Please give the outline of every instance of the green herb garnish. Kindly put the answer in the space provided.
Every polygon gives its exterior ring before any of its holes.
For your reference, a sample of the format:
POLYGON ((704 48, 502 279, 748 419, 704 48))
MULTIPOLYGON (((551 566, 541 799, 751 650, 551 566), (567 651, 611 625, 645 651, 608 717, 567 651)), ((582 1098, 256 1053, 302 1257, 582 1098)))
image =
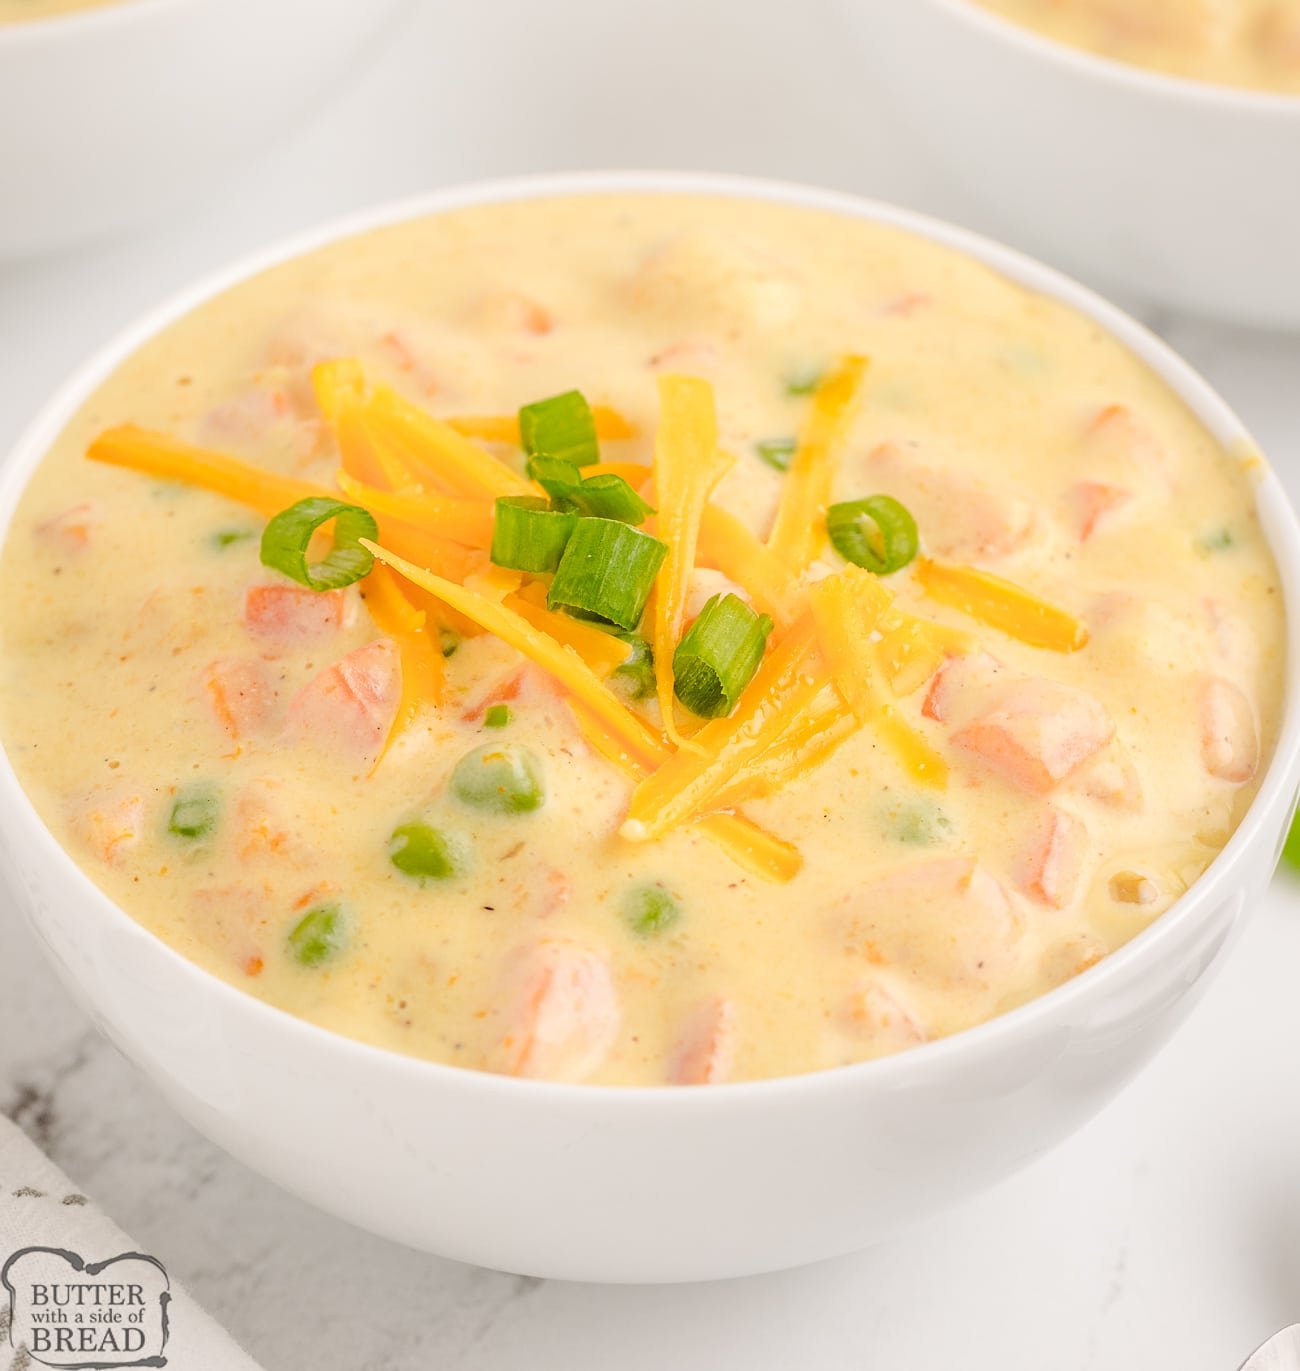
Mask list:
POLYGON ((845 559, 878 575, 887 575, 902 569, 914 559, 919 549, 919 538, 916 524, 908 510, 888 495, 875 495, 866 498, 832 505, 827 514, 827 530, 833 546, 845 559))
POLYGON ((251 540, 257 536, 256 531, 251 529, 237 528, 228 528, 216 531, 211 537, 212 546, 219 550, 223 550, 237 544, 251 540))
POLYGON ((826 375, 825 367, 803 367, 787 375, 784 382, 785 392, 791 396, 806 396, 814 393, 826 375))
POLYGON ((522 446, 530 457, 540 456, 563 459, 578 467, 594 464, 600 460, 594 415, 584 396, 577 389, 522 407, 518 415, 522 446))
POLYGON ((508 705, 499 703, 490 706, 485 712, 483 721, 485 726, 491 728, 500 728, 505 727, 511 722, 511 712, 508 705))
POLYGON ((798 446, 798 439, 791 437, 761 440, 755 443, 755 450, 760 458, 771 467, 780 472, 788 471, 798 446))
POLYGON ((373 556, 360 545, 360 539, 374 540, 378 539, 378 527, 372 515, 362 507, 325 497, 310 497, 296 503, 272 518, 263 532, 261 542, 261 560, 263 565, 281 572, 300 584, 319 592, 349 585, 368 575, 373 566, 373 556), (334 525, 332 549, 322 561, 310 565, 307 559, 309 546, 315 531, 331 521, 334 525))
POLYGON ((773 622, 769 617, 757 613, 735 594, 712 596, 682 639, 674 653, 673 662, 676 696, 685 707, 701 718, 715 718, 730 714, 761 663, 773 622))
POLYGON ((653 653, 650 643, 638 635, 620 632, 617 637, 631 647, 631 654, 625 662, 614 670, 610 678, 611 683, 620 688, 628 698, 639 700, 652 696, 656 689, 653 653))
POLYGON ((524 495, 499 497, 496 501, 490 557, 494 565, 539 574, 554 572, 580 516, 575 513, 560 512, 549 508, 544 498, 524 495))
POLYGON ((570 537, 548 593, 547 606, 611 623, 629 632, 638 626, 657 573, 668 551, 664 543, 615 519, 581 518, 570 537))

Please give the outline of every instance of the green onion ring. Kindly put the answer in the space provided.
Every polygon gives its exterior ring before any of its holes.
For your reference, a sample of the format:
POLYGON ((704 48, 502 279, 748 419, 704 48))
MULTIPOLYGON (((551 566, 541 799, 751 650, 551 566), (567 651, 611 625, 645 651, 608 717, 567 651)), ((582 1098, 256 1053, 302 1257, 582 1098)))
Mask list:
POLYGON ((887 575, 902 569, 914 559, 919 550, 919 538, 916 523, 909 511, 891 496, 874 495, 861 499, 832 505, 827 514, 827 531, 833 546, 845 559, 878 575, 887 575))
POLYGON ((263 531, 260 556, 263 565, 281 572, 296 582, 316 591, 325 591, 344 587, 365 577, 373 568, 373 556, 360 545, 359 539, 378 540, 378 526, 373 516, 363 508, 326 497, 310 497, 299 501, 274 516, 263 531), (334 524, 332 549, 322 561, 312 564, 307 557, 310 542, 315 531, 332 520, 334 524))

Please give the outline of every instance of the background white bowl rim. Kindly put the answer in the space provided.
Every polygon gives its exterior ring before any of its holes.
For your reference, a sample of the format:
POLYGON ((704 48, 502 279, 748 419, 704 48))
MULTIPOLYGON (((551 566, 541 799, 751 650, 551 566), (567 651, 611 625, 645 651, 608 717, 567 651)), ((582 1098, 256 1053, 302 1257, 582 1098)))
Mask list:
MULTIPOLYGON (((623 1108, 711 1108, 719 1104, 765 1106, 769 1096, 844 1088, 849 1077, 886 1090, 928 1071, 944 1072, 958 1058, 991 1051, 1085 997, 1101 997, 1105 983, 1152 959, 1198 906, 1226 886, 1267 812, 1290 803, 1300 763, 1300 591, 1300 526, 1276 474, 1263 462, 1256 484, 1257 506, 1282 584, 1286 620, 1284 716, 1260 788, 1231 838, 1192 887, 1140 934, 1096 965, 1040 996, 974 1027, 890 1056, 801 1074, 705 1087, 576 1084, 524 1079, 424 1059, 354 1040, 274 1006, 195 964, 143 927, 98 888, 55 838, 24 791, 0 740, 0 816, 13 813, 52 862, 67 869, 75 886, 123 936, 144 939, 177 969, 272 1033, 309 1040, 307 1046, 356 1055, 373 1069, 402 1072, 414 1087, 431 1078, 445 1086, 492 1093, 538 1092, 575 1106, 596 1106, 614 1096, 623 1108)), ((1150 331, 1090 290, 1026 255, 941 220, 859 196, 780 180, 701 172, 616 170, 542 174, 468 183, 396 200, 331 221, 255 251, 172 295, 122 330, 75 370, 38 412, 0 466, 0 548, 31 475, 63 428, 92 392, 146 341, 214 296, 274 266, 339 240, 409 220, 476 206, 524 200, 619 193, 712 196, 773 202, 896 227, 970 256, 1015 282, 1066 304, 1090 318, 1158 374, 1223 445, 1257 447, 1242 423, 1209 383, 1150 331)))
POLYGON ((1191 104, 1219 104, 1258 114, 1271 113, 1289 117, 1300 117, 1300 94, 1238 86, 1165 72, 1125 61, 1070 44, 983 7, 974 0, 928 0, 933 5, 1011 45, 1082 74, 1145 93, 1181 99, 1191 104))
POLYGON ((158 12, 194 4, 197 0, 111 0, 111 3, 83 10, 75 10, 0 25, 0 46, 62 38, 66 30, 68 38, 79 37, 88 30, 100 30, 147 18, 158 12))

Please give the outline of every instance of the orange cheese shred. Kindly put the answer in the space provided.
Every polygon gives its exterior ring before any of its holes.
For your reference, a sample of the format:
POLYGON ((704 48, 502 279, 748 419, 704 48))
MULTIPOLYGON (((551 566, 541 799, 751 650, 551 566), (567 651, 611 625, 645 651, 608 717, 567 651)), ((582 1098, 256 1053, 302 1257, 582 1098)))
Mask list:
POLYGON ((826 541, 826 520, 838 454, 858 410, 862 385, 868 365, 866 358, 848 354, 818 385, 782 490, 776 518, 767 546, 794 574, 802 573, 824 548, 826 541))
POLYGON ((698 559, 701 565, 720 571, 732 581, 744 588, 757 608, 770 616, 779 627, 788 627, 793 617, 790 604, 790 574, 788 568, 735 516, 715 505, 705 506, 701 518, 698 545, 698 559))
POLYGON ((309 496, 333 498, 335 492, 314 483, 267 471, 221 453, 182 442, 164 434, 134 425, 122 425, 102 432, 90 444, 85 455, 90 460, 205 489, 248 506, 268 517, 309 496))
POLYGON ((336 478, 340 489, 350 498, 377 516, 387 516, 428 531, 436 536, 469 548, 486 549, 491 545, 494 507, 488 501, 465 499, 439 494, 398 492, 379 489, 355 479, 345 470, 340 470, 336 478))
POLYGON ((505 598, 505 605, 534 627, 562 644, 572 648, 602 681, 625 663, 632 654, 632 646, 614 636, 566 615, 553 612, 545 608, 545 592, 540 583, 536 582, 505 598))
POLYGON ((425 613, 410 602, 393 573, 384 566, 376 566, 362 584, 365 604, 377 628, 392 640, 398 650, 402 675, 401 695, 392 726, 376 764, 382 760, 397 739, 413 721, 424 704, 438 705, 443 702, 445 685, 444 658, 427 630, 425 613))
POLYGON ((719 449, 715 399, 709 382, 672 373, 659 379, 660 415, 655 444, 654 467, 655 496, 658 508, 657 534, 668 550, 655 582, 652 637, 657 693, 666 732, 679 746, 684 743, 674 724, 674 683, 673 662, 694 567, 701 519, 710 494, 732 463, 719 449))
POLYGON ((659 838, 672 827, 714 807, 718 794, 780 735, 792 717, 805 710, 830 681, 816 648, 816 634, 811 615, 804 615, 765 659, 731 716, 709 722, 694 736, 695 750, 677 752, 635 788, 621 833, 633 842, 659 838))
POLYGON ((470 438, 411 403, 386 386, 376 387, 363 410, 365 424, 380 442, 391 446, 407 466, 416 472, 421 481, 461 496, 493 499, 500 496, 536 493, 533 484, 470 438))
MULTIPOLYGON (((717 813, 693 820, 691 826, 705 833, 716 842, 742 867, 760 878, 779 883, 787 882, 797 875, 803 863, 797 848, 763 829, 742 815, 717 813)), ((613 737, 583 705, 570 701, 575 720, 589 745, 630 779, 636 781, 646 775, 666 755, 663 746, 650 740, 644 745, 613 737)))
POLYGON ((1029 645, 1065 653, 1078 651, 1088 643, 1088 633, 1082 623, 1067 612, 1044 601, 1030 591, 1006 579, 972 567, 944 565, 919 557, 915 564, 915 580, 931 598, 1029 645))
POLYGON ((730 810, 751 800, 769 797, 812 771, 821 764, 861 727, 853 711, 841 700, 837 698, 825 706, 810 710, 792 722, 770 747, 737 775, 731 784, 716 796, 716 803, 730 810))

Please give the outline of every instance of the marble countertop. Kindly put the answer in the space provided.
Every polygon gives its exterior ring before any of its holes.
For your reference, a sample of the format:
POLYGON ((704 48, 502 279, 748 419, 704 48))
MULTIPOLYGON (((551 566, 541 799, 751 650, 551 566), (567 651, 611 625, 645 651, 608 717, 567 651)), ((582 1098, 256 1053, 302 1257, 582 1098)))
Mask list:
MULTIPOLYGON (((154 1252, 270 1371, 409 1371, 430 1366, 482 1371, 617 1366, 623 1371, 893 1366, 1008 1371, 1232 1370, 1264 1335, 1300 1318, 1300 1097, 1293 1085, 1300 1033, 1300 885, 1280 876, 1222 976, 1164 1055, 1087 1130, 1017 1178, 900 1242, 803 1271, 705 1287, 598 1288, 504 1277, 412 1253, 323 1217, 254 1176, 192 1132, 75 1009, 0 892, 0 1111, 10 1114, 149 1251, 154 1252)), ((831 20, 815 7, 762 7, 737 0, 669 0, 633 7, 591 1, 421 0, 408 25, 331 107, 200 203, 131 237, 0 270, 0 452, 70 367, 134 315, 195 275, 273 237, 370 202, 469 177, 586 166, 655 165, 753 172, 841 186, 945 212, 945 189, 927 182, 885 114, 869 118, 831 20), (516 100, 535 70, 572 72, 551 100, 516 100)), ((1300 339, 1265 336, 1159 313, 1146 319, 1220 387, 1300 494, 1300 339)))

